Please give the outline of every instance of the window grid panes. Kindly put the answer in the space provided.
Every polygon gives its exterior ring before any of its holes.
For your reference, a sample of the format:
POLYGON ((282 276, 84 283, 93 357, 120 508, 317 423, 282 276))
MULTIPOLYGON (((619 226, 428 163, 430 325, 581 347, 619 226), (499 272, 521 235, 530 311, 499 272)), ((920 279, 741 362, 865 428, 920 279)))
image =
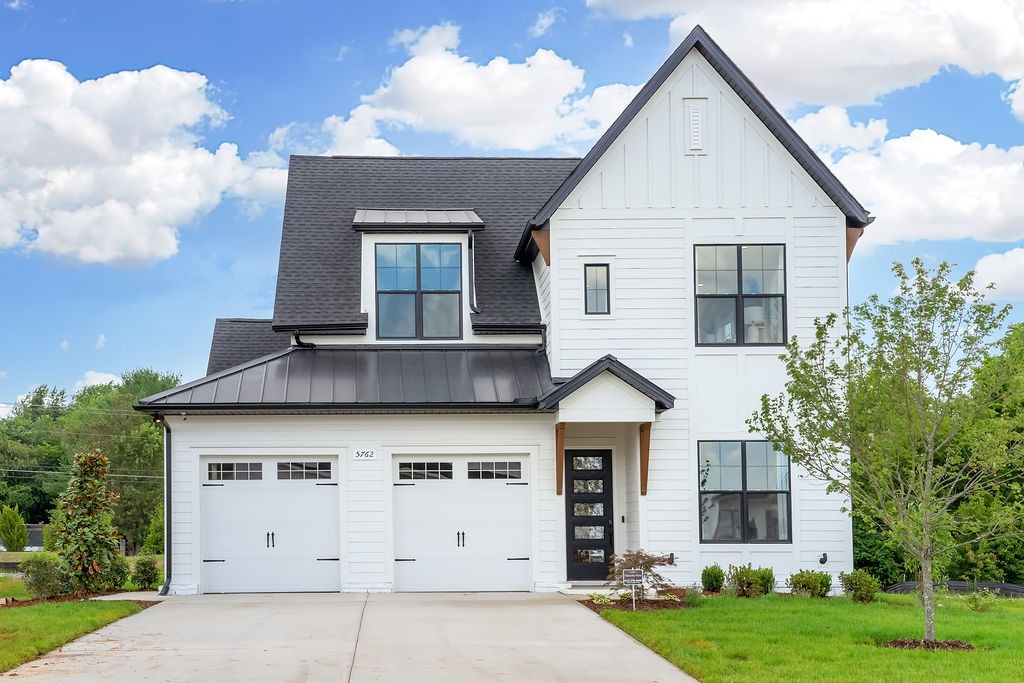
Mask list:
POLYGON ((473 480, 496 479, 522 479, 521 462, 469 462, 467 475, 469 479, 473 480))
POLYGON ((262 463, 208 463, 208 480, 213 481, 227 481, 258 480, 262 480, 262 463))
POLYGON ((790 506, 790 465, 788 456, 775 450, 770 443, 763 441, 698 441, 701 530, 701 542, 736 543, 789 543, 791 539, 790 506))
POLYGON ((399 464, 399 480, 451 480, 453 477, 453 467, 451 462, 403 462, 399 464))
POLYGON ((278 480, 299 480, 322 479, 331 479, 331 462, 277 462, 277 476, 278 480))
POLYGON ((605 264, 587 264, 585 268, 585 313, 589 315, 610 314, 610 289, 609 266, 605 264))
POLYGON ((785 257, 783 245, 695 245, 696 327, 698 345, 780 345, 785 343, 785 257))
POLYGON ((377 298, 377 332, 380 339, 459 339, 462 333, 462 248, 460 244, 377 244, 375 254, 377 298))

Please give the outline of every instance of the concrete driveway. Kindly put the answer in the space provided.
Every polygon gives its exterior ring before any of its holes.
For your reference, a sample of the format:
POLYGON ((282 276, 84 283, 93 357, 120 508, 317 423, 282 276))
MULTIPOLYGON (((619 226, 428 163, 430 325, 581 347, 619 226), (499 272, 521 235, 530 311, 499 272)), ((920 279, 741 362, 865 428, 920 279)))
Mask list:
POLYGON ((694 680, 568 597, 557 594, 278 594, 270 595, 214 595, 173 598, 95 632, 2 676, 24 681, 345 681, 448 682, 463 681, 588 681, 670 682, 694 680))

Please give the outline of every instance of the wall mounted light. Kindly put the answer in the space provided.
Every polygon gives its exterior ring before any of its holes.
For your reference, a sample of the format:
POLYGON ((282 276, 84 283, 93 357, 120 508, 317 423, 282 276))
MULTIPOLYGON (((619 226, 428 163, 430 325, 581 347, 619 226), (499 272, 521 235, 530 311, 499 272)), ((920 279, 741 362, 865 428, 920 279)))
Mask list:
POLYGON ((823 565, 827 563, 828 559, 827 553, 822 553, 821 557, 818 559, 819 563, 823 565))

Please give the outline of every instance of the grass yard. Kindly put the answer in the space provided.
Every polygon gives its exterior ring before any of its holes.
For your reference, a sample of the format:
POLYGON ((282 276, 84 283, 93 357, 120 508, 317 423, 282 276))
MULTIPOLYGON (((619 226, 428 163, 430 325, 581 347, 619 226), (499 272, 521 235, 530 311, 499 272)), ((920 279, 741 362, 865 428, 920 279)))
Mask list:
POLYGON ((943 681, 1019 681, 1024 664, 1024 600, 1001 599, 989 612, 978 613, 967 609, 962 597, 942 595, 937 599, 936 629, 939 640, 965 640, 977 649, 972 652, 933 652, 878 648, 876 644, 900 638, 920 638, 923 631, 923 609, 916 605, 915 597, 882 595, 877 603, 862 605, 843 598, 821 600, 773 594, 759 599, 742 599, 725 596, 706 598, 699 608, 640 613, 605 610, 601 616, 704 683, 720 681, 834 681, 838 682, 917 681, 932 683, 943 681))
POLYGON ((126 601, 83 601, 40 604, 21 607, 0 609, 0 671, 6 671, 22 663, 33 659, 74 639, 124 617, 137 613, 141 609, 135 603, 126 601))
POLYGON ((0 562, 19 562, 32 554, 29 552, 18 552, 0 551, 0 562))
POLYGON ((23 600, 31 598, 28 590, 26 589, 22 580, 14 578, 10 575, 0 574, 0 598, 7 597, 11 597, 19 600, 23 600))

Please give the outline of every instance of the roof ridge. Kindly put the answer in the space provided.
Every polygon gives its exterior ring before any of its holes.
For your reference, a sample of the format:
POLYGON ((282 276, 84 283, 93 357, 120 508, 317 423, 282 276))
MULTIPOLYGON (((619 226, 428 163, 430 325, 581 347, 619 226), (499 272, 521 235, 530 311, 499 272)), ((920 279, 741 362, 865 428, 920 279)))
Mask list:
POLYGON ((559 157, 547 156, 410 156, 352 155, 307 155, 293 154, 290 158, 315 159, 323 159, 384 160, 406 161, 413 160, 447 161, 464 160, 492 160, 557 161, 580 161, 584 157, 574 156, 559 157))

